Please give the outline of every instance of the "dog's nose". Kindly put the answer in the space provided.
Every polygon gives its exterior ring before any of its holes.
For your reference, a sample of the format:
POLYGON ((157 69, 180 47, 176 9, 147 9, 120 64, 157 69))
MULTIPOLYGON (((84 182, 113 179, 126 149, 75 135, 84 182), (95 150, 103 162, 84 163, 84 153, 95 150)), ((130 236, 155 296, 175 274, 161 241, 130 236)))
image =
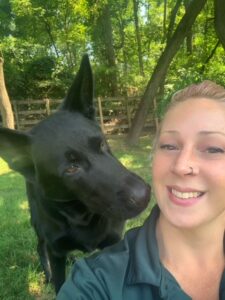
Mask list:
POLYGON ((123 204, 125 209, 124 213, 126 218, 131 218, 136 216, 144 210, 148 205, 150 199, 151 189, 150 185, 146 183, 139 177, 135 175, 131 175, 133 176, 129 176, 124 180, 123 191, 120 195, 123 199, 123 204))
POLYGON ((149 202, 150 198, 151 189, 149 185, 143 182, 132 186, 129 192, 129 198, 128 196, 127 206, 134 209, 134 210, 136 209, 141 212, 143 210, 146 208, 149 202))

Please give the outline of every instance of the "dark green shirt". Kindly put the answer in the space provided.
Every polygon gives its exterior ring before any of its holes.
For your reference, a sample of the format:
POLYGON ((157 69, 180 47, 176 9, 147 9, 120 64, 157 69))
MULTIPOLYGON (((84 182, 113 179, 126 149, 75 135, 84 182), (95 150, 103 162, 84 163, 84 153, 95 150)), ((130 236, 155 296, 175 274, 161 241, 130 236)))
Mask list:
MULTIPOLYGON (((189 300, 191 299, 181 288, 175 279, 163 266, 160 262, 155 232, 156 228, 156 222, 159 215, 159 210, 156 205, 142 227, 133 229, 127 232, 123 240, 115 245, 104 250, 88 258, 78 261, 74 266, 71 274, 61 289, 56 300, 151 300, 157 300, 161 299, 174 300, 189 300)), ((220 293, 220 300, 225 300, 225 271, 221 280, 220 293)))

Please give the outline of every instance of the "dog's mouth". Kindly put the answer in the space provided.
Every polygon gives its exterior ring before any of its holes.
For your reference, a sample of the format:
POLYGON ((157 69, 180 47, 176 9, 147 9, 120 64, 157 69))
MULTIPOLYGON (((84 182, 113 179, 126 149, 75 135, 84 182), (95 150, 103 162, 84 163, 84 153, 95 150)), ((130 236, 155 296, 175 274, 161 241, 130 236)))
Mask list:
POLYGON ((125 189, 121 190, 116 193, 115 199, 113 199, 109 196, 105 196, 102 203, 99 204, 99 197, 96 196, 92 198, 92 202, 91 207, 89 207, 90 211, 94 211, 98 214, 110 218, 124 221, 128 219, 134 218, 147 208, 150 199, 151 189, 149 185, 145 184, 141 187, 137 188, 131 187, 133 188, 125 189))
POLYGON ((66 199, 53 199, 59 204, 63 204, 69 207, 73 210, 75 209, 80 211, 80 207, 87 209, 89 213, 101 215, 107 218, 120 220, 123 221, 135 217, 147 208, 150 199, 151 189, 147 183, 138 176, 130 172, 128 175, 122 176, 113 182, 106 181, 102 183, 101 182, 92 186, 89 185, 88 188, 83 185, 76 186, 74 190, 71 187, 71 192, 67 195, 66 199))

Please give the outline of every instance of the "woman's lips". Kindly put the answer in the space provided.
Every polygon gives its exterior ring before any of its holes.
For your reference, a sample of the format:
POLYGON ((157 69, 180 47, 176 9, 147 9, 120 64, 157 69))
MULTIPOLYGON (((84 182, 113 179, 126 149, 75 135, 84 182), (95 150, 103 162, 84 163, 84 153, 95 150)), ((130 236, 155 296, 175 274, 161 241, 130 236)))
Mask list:
POLYGON ((191 206, 195 204, 200 201, 205 192, 195 190, 195 189, 188 188, 172 187, 167 187, 169 198, 174 204, 181 206, 191 206))

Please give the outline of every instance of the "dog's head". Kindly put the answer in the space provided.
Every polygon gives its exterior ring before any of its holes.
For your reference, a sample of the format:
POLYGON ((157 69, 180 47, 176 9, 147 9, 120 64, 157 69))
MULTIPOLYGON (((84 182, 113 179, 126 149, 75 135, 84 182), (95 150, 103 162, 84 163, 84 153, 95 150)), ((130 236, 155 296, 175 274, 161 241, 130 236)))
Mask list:
POLYGON ((74 81, 61 107, 57 112, 38 124, 28 133, 2 128, 0 130, 0 154, 8 163, 12 169, 21 173, 27 180, 36 186, 46 201, 69 204, 71 208, 76 207, 77 203, 81 203, 91 212, 110 217, 124 220, 135 216, 147 207, 150 195, 150 187, 139 177, 125 168, 113 155, 98 124, 95 120, 93 100, 93 81, 90 63, 87 55, 84 55, 80 68, 74 81))

